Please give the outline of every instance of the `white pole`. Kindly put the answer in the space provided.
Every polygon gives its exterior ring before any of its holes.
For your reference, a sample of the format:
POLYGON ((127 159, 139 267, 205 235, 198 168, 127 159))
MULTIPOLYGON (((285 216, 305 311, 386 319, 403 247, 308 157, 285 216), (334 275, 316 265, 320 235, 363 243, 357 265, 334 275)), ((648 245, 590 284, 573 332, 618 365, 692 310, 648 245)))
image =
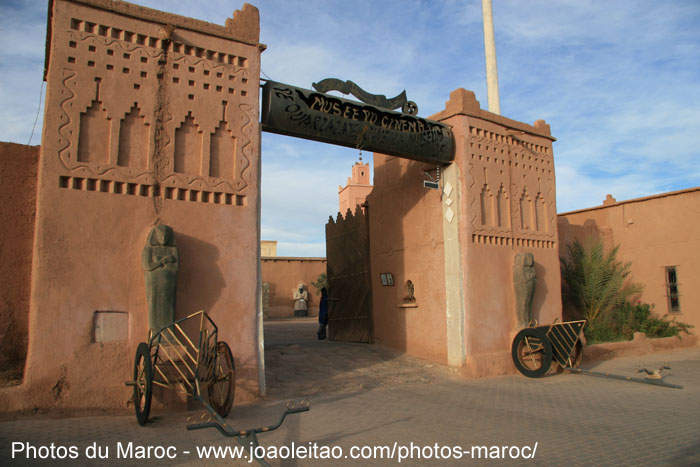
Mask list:
POLYGON ((498 84, 498 79, 495 44, 492 8, 492 0, 482 0, 483 25, 484 33, 484 39, 486 67, 488 105, 488 110, 493 113, 500 115, 500 108, 498 84))

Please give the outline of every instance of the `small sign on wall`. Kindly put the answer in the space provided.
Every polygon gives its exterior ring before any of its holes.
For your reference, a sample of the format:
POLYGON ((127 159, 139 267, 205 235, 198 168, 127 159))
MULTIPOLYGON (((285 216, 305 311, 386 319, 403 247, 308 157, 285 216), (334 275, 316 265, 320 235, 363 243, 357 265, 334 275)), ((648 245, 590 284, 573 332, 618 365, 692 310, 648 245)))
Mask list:
POLYGON ((97 343, 114 342, 128 342, 128 313, 119 311, 95 311, 94 316, 94 320, 93 341, 97 343))
POLYGON ((381 273, 380 275, 381 281, 383 286, 393 286, 394 284, 393 277, 392 273, 381 273))

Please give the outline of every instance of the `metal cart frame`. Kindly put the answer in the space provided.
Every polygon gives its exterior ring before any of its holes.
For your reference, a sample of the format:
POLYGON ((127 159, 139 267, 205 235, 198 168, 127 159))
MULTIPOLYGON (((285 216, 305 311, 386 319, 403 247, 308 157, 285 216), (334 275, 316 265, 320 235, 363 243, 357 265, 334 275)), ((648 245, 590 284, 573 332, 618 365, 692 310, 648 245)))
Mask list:
MULTIPOLYGON (((553 362, 557 365, 557 371, 567 371, 571 373, 610 378, 633 382, 643 383, 672 388, 682 389, 683 386, 664 382, 660 374, 661 368, 658 375, 642 378, 591 371, 579 368, 583 358, 583 345, 581 341, 581 336, 586 320, 563 322, 555 320, 553 324, 546 326, 532 326, 522 329, 515 337, 512 344, 511 352, 514 363, 519 372, 528 377, 535 378, 544 376, 550 369, 553 362)), ((665 369, 671 369, 664 365, 665 369)))
POLYGON ((226 342, 218 340, 218 328, 205 311, 199 311, 183 318, 179 319, 155 332, 149 331, 148 342, 141 342, 137 348, 134 363, 134 380, 126 382, 127 386, 133 386, 134 390, 133 398, 137 420, 140 425, 145 425, 149 415, 154 385, 178 391, 198 400, 210 411, 214 411, 223 418, 230 414, 235 392, 235 364, 230 348, 226 342), (208 403, 203 396, 203 390, 207 391, 208 403))

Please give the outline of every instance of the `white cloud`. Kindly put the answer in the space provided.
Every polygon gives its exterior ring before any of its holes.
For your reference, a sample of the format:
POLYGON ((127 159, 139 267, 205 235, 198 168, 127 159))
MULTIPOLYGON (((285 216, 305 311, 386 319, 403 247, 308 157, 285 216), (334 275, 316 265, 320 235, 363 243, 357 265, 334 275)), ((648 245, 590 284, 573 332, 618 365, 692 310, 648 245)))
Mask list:
MULTIPOLYGON (((27 144, 40 105, 39 95, 41 91, 44 60, 44 50, 46 34, 46 4, 42 2, 9 2, 0 6, 0 71, 0 141, 6 141, 27 144)), ((43 117, 40 112, 32 144, 39 144, 43 117)))
MULTIPOLYGON (((623 0, 604 3, 592 0, 500 0, 493 4, 502 114, 529 123, 545 118, 558 141, 554 143, 559 210, 570 210, 599 205, 609 192, 619 200, 699 185, 700 167, 700 4, 695 0, 660 2, 653 0, 623 0)), ((351 2, 336 0, 259 0, 262 41, 269 47, 262 55, 263 70, 275 80, 304 87, 327 76, 353 80, 367 91, 392 97, 405 88, 409 98, 417 103, 423 117, 443 109, 450 92, 459 87, 473 90, 485 109, 486 103, 481 2, 456 0, 358 0, 351 2)), ((358 154, 353 150, 264 133, 262 160, 262 231, 265 238, 276 240, 287 255, 323 256, 325 221, 337 211, 337 187, 343 185, 358 154)), ((26 143, 36 114, 44 55, 46 4, 41 2, 4 1, 0 25, 0 140, 26 143)), ((196 1, 133 0, 143 5, 222 24, 244 1, 216 0, 196 1)))

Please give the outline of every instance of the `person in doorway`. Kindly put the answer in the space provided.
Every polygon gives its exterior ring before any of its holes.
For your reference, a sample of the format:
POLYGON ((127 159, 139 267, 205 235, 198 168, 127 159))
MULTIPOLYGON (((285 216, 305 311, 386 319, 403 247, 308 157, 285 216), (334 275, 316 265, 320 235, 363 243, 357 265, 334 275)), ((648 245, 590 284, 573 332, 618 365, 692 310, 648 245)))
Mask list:
POLYGON ((328 323, 328 301, 327 290, 324 286, 321 290, 321 296, 319 304, 319 328, 317 334, 319 340, 326 340, 326 327, 328 323))

